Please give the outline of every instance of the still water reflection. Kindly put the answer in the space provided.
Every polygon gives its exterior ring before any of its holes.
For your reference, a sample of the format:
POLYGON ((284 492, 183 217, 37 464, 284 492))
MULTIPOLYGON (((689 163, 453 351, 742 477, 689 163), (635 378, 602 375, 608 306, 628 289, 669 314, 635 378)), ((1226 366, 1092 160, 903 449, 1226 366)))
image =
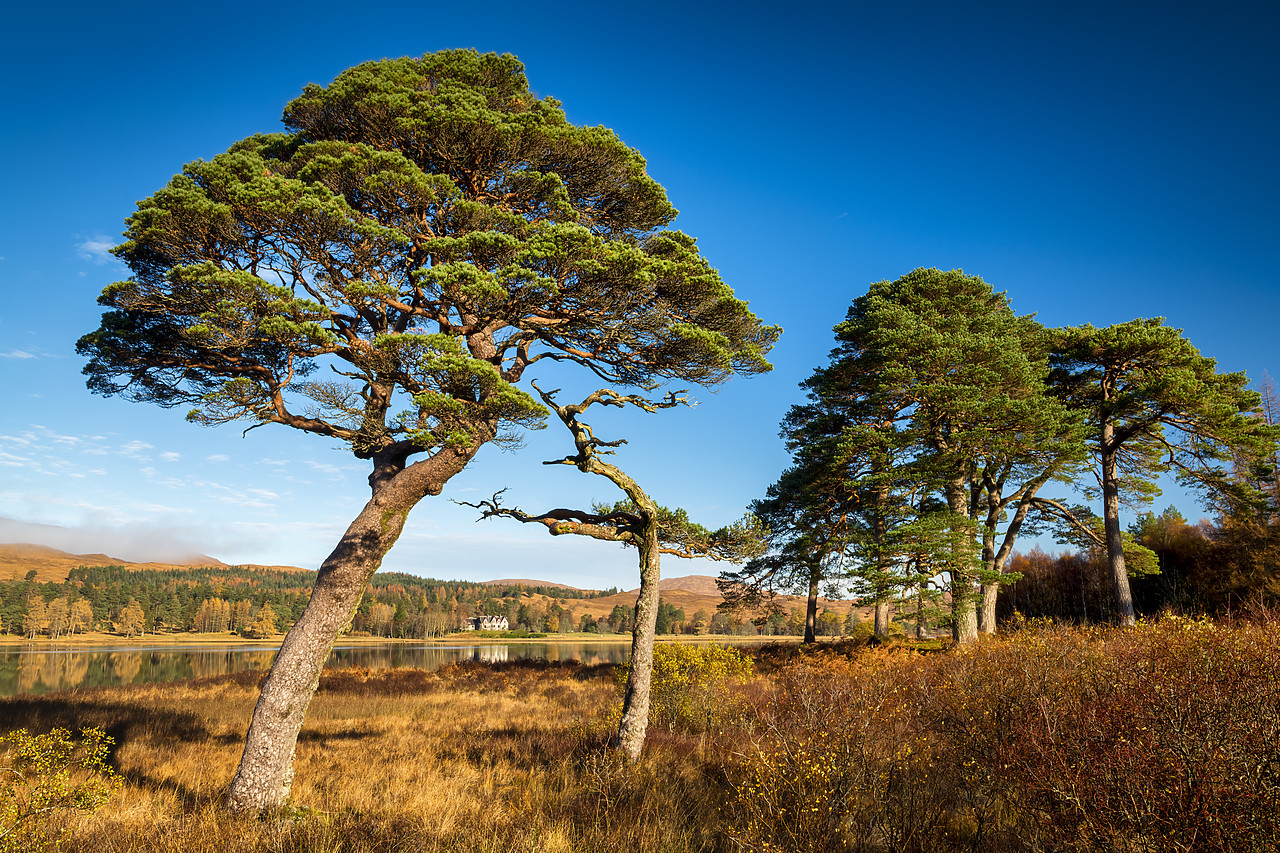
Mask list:
MULTIPOLYGON (((229 647, 149 646, 75 648, 27 650, 16 648, 0 649, 0 698, 75 688, 170 681, 269 668, 278 649, 273 646, 240 646, 229 647)), ((496 662, 521 659, 578 660, 588 664, 624 662, 629 656, 629 643, 534 643, 455 646, 392 644, 335 647, 326 666, 330 668, 363 667, 374 669, 409 667, 433 670, 460 661, 496 662)))

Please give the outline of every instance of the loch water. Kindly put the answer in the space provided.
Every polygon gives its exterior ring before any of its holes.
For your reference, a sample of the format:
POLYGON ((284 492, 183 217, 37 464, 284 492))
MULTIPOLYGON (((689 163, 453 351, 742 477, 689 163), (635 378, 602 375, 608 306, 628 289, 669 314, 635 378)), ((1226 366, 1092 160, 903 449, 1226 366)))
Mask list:
MULTIPOLYGON (((80 688, 174 681, 269 668, 279 648, 275 645, 166 645, 68 646, 0 647, 0 698, 80 688)), ((575 660, 588 664, 624 662, 631 652, 627 642, 584 642, 445 645, 399 643, 346 645, 339 643, 330 655, 326 668, 416 668, 434 670, 449 664, 466 661, 495 662, 524 659, 575 660)))

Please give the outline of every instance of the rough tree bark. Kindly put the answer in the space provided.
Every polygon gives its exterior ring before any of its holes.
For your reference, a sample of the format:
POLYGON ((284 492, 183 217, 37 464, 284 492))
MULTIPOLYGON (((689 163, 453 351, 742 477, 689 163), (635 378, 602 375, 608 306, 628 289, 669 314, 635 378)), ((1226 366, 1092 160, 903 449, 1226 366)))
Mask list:
POLYGON ((640 554, 640 588, 636 608, 631 651, 631 661, 623 698, 623 709, 616 740, 616 748, 634 762, 639 759, 645 740, 649 715, 654 649, 660 586, 660 555, 656 514, 642 508, 641 513, 647 522, 643 527, 638 545, 640 554))
POLYGON ((816 642, 817 605, 820 575, 816 568, 810 576, 807 594, 804 643, 811 644, 816 642))
MULTIPOLYGON (((951 585, 953 630, 953 640, 960 645, 975 642, 978 637, 977 616, 974 599, 974 581, 969 567, 973 538, 965 530, 953 538, 954 558, 951 569, 952 579, 951 585)), ((956 518, 968 518, 968 506, 966 480, 962 477, 950 481, 946 484, 945 491, 948 507, 956 518)))
POLYGON ((1121 626, 1130 627, 1136 624, 1135 612, 1123 550, 1123 542, 1119 516, 1120 505, 1119 496, 1119 480, 1117 466, 1117 451, 1114 446, 1112 424, 1104 422, 1102 429, 1101 446, 1101 461, 1104 528, 1114 596, 1117 621, 1121 626))
POLYGON ((878 637, 888 636, 890 620, 890 606, 888 602, 876 602, 874 612, 874 634, 878 637))
POLYGON ((303 720, 334 641, 353 618, 369 580, 401 533, 409 511, 425 496, 439 494, 447 480, 462 470, 484 442, 480 441, 465 449, 445 450, 405 468, 403 459, 375 460, 375 472, 370 477, 373 495, 320 568, 312 596, 303 614, 286 635, 254 710, 242 758, 228 792, 227 805, 231 810, 257 812, 276 807, 287 801, 292 783, 296 744, 303 720))

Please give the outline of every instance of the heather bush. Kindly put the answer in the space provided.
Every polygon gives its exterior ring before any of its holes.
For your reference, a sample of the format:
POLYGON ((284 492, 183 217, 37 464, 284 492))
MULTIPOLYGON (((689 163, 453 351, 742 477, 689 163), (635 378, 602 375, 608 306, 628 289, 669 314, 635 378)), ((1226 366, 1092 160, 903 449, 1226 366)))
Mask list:
POLYGON ((1129 630, 1109 632, 1083 657, 1059 663, 1055 689, 1036 691, 998 760, 1007 763, 1024 797, 1024 807, 1042 820, 1059 850, 1122 849, 1140 851, 1254 851, 1280 848, 1280 633, 1275 626, 1222 626, 1173 616, 1129 630))
POLYGON ((1280 632, 1275 625, 1221 626, 1171 617, 1128 630, 1079 630, 1037 624, 1001 640, 936 656, 879 648, 850 659, 833 655, 807 655, 777 670, 775 694, 759 709, 741 754, 727 811, 728 832, 743 848, 764 850, 873 851, 1019 850, 1024 851, 1262 851, 1280 847, 1280 632))

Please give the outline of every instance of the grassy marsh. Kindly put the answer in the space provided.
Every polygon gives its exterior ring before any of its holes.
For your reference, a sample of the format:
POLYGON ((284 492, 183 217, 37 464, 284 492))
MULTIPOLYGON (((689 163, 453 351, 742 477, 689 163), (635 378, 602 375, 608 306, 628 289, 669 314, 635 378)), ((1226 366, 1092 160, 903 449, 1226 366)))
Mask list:
POLYGON ((654 721, 643 761, 628 767, 607 750, 617 695, 612 667, 530 661, 455 665, 439 670, 340 670, 325 675, 299 742, 292 807, 263 820, 228 816, 220 800, 235 768, 260 674, 245 673, 173 684, 69 692, 0 702, 6 728, 102 725, 117 741, 111 759, 127 784, 100 812, 71 821, 61 850, 238 853, 242 851, 842 851, 1261 851, 1280 843, 1280 628, 1273 623, 1224 625, 1167 618, 1129 631, 1036 626, 963 650, 942 654, 850 643, 813 649, 777 646, 755 652, 755 676, 725 683, 713 698, 720 714, 654 721))

